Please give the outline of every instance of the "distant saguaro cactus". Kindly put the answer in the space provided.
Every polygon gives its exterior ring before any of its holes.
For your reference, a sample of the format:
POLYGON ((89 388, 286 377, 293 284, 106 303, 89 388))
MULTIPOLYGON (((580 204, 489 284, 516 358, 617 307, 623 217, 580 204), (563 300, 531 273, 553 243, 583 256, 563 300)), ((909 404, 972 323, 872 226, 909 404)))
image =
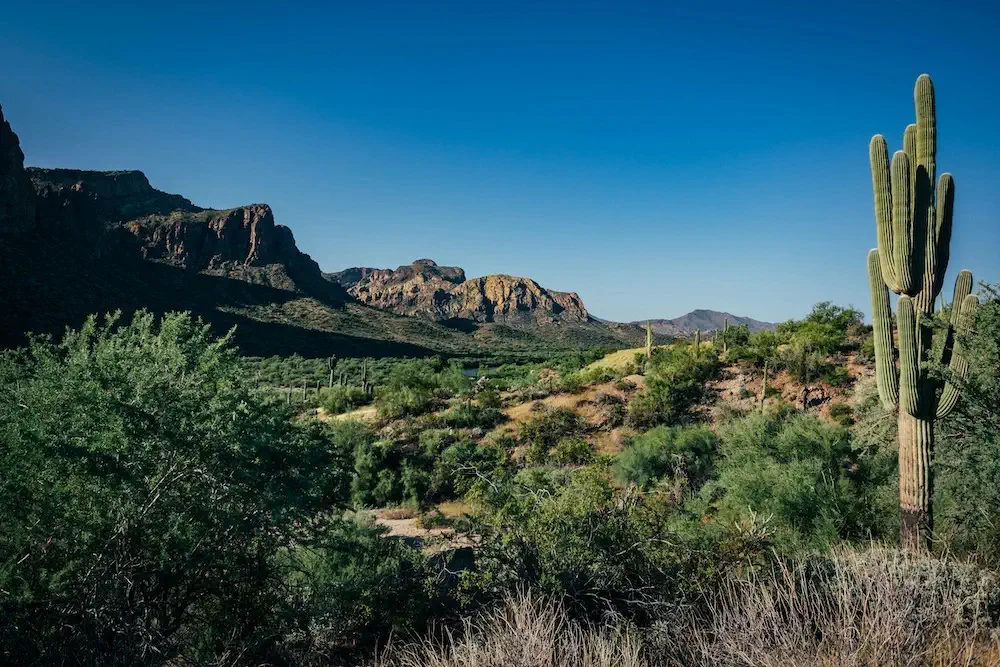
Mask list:
POLYGON ((727 353, 728 349, 728 342, 727 338, 728 328, 728 318, 724 318, 723 337, 723 347, 722 351, 727 353))
POLYGON ((328 385, 331 389, 333 387, 335 370, 337 362, 337 358, 334 354, 327 358, 327 365, 329 373, 329 380, 328 385))
POLYGON ((650 320, 647 320, 646 327, 646 349, 647 361, 652 359, 653 341, 653 334, 650 320))
MULTIPOLYGON (((876 134, 869 143, 878 247, 868 254, 868 271, 872 304, 877 386, 882 404, 898 411, 901 542, 909 548, 923 548, 929 545, 933 526, 933 433, 935 420, 946 417, 954 409, 960 394, 955 384, 938 382, 930 373, 934 328, 934 307, 944 281, 949 258, 954 202, 954 180, 948 172, 941 175, 934 193, 936 162, 936 107, 932 81, 926 73, 917 79, 914 94, 917 122, 906 127, 902 151, 895 152, 890 163, 885 137, 876 134), (889 290, 899 294, 896 317, 899 346, 899 361, 897 370, 889 290)), ((979 299, 971 293, 972 273, 962 270, 957 277, 950 316, 945 324, 938 362, 949 365, 953 376, 963 379, 969 368, 957 334, 970 331, 979 299)))

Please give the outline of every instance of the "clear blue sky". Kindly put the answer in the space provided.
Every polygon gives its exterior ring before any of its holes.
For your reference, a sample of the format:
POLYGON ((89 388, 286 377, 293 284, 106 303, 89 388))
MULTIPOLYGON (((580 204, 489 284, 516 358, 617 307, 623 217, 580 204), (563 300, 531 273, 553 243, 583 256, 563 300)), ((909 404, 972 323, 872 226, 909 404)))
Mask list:
POLYGON ((938 89, 939 166, 955 174, 958 196, 950 275, 963 266, 994 282, 1000 275, 1000 2, 657 3, 597 2, 365 2, 280 5, 260 2, 92 3, 9 2, 0 13, 0 103, 21 138, 28 164, 98 169, 141 168, 155 186, 215 208, 264 201, 326 271, 357 265, 394 266, 422 257, 465 267, 470 275, 503 272, 531 276, 550 288, 578 291, 593 314, 618 320, 676 316, 700 306, 774 321, 801 315, 820 299, 853 304, 868 312, 865 257, 875 238, 866 145, 873 132, 886 133, 894 147, 913 116, 912 87, 918 73, 930 72, 938 89))

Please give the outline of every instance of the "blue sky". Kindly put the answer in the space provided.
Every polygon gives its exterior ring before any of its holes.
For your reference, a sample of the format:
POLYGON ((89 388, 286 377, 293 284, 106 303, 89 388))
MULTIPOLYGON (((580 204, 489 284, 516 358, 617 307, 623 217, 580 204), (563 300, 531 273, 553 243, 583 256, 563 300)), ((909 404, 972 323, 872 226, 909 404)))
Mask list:
POLYGON ((865 254, 875 241, 867 144, 872 133, 883 132, 895 148, 913 114, 912 83, 925 70, 934 77, 938 97, 939 167, 956 175, 957 201, 951 275, 963 267, 990 281, 1000 280, 1000 50, 1000 6, 995 2, 734 3, 466 2, 260 3, 256 2, 144 3, 9 3, 0 14, 0 103, 21 139, 29 164, 99 169, 141 168, 155 186, 215 208, 264 201, 326 271, 358 265, 393 267, 423 256, 464 267, 471 276, 499 272, 531 276, 549 288, 578 291, 593 314, 619 320, 677 316, 695 308, 711 308, 773 321, 802 315, 818 300, 851 303, 868 312, 865 254))

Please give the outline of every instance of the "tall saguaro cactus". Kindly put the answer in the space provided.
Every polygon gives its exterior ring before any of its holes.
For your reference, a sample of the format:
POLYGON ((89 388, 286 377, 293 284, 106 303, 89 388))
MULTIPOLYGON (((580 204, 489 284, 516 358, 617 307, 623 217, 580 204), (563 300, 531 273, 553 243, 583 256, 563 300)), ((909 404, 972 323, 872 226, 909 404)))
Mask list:
MULTIPOLYGON (((906 127, 902 148, 889 159, 886 139, 876 134, 869 143, 878 247, 868 254, 868 269, 872 306, 878 392, 883 405, 898 411, 901 541, 910 549, 928 546, 933 525, 932 501, 933 483, 933 437, 935 420, 947 417, 958 401, 959 391, 952 383, 940 383, 929 373, 934 343, 934 309, 947 270, 954 204, 954 180, 948 172, 941 175, 934 190, 937 133, 934 91, 929 75, 919 76, 914 93, 917 122, 906 127), (899 295, 896 318, 899 358, 897 366, 889 290, 899 295)), ((971 294, 972 274, 962 270, 956 282, 950 316, 944 324, 938 362, 948 364, 954 376, 965 377, 969 364, 954 333, 969 331, 979 299, 971 294)))

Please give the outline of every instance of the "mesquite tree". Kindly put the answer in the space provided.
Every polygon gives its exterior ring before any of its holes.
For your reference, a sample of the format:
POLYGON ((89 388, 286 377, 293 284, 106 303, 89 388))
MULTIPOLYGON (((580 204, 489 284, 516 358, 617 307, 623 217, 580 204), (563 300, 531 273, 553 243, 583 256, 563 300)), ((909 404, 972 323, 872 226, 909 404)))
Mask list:
POLYGON ((941 291, 948 262, 954 203, 954 181, 949 173, 942 174, 934 192, 936 161, 936 124, 934 90, 929 75, 919 76, 914 93, 917 122, 906 127, 902 150, 895 153, 890 163, 885 137, 874 135, 870 147, 878 247, 868 254, 868 268, 873 314, 877 385, 882 404, 898 411, 901 540, 905 547, 920 548, 928 546, 932 531, 933 451, 934 421, 946 417, 956 405, 960 393, 954 384, 939 381, 931 372, 932 363, 948 364, 953 375, 963 377, 969 367, 956 333, 969 330, 979 301, 971 292, 972 276, 968 271, 959 272, 949 318, 940 317, 940 326, 935 326, 935 303, 941 291), (896 319, 899 355, 897 366, 889 290, 899 295, 896 319), (934 346, 935 328, 944 339, 934 346))

